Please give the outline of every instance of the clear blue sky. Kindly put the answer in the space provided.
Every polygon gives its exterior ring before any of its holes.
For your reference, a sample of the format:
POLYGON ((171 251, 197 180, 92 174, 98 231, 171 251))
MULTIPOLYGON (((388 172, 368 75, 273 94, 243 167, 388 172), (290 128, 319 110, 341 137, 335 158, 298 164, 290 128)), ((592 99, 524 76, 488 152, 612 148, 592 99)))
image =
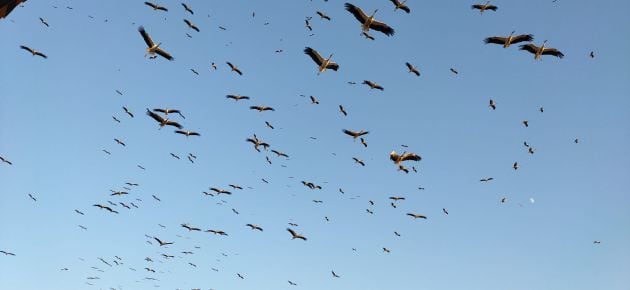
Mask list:
POLYGON ((630 285, 630 82, 629 1, 493 1, 500 9, 481 14, 469 8, 473 1, 407 1, 412 13, 395 12, 389 0, 352 2, 392 26, 397 32, 391 37, 372 31, 375 41, 363 39, 359 23, 343 8, 343 1, 187 1, 196 14, 187 14, 179 1, 160 1, 169 11, 154 11, 140 1, 30 1, 0 22, 0 155, 14 164, 0 164, 0 249, 16 255, 0 255, 0 289, 225 289, 402 289, 556 290, 627 289, 630 285), (507 49, 481 42, 487 36, 507 35, 512 32, 533 34, 537 46, 545 40, 566 55, 562 60, 546 55, 541 62, 515 45, 507 49), (203 136, 187 138, 159 125, 143 113, 148 107, 181 109, 187 118, 171 117, 203 136), (414 165, 419 173, 398 171, 387 155, 393 150, 416 152, 424 158, 414 165), (317 75, 317 66, 301 51, 309 45, 326 57, 332 52, 341 69, 317 75), (176 60, 143 58, 146 47, 136 28, 140 25, 176 60), (254 134, 290 156, 288 160, 268 152, 257 153, 245 139, 254 134), (204 196, 209 187, 227 188, 231 183, 245 187, 229 196, 204 196), (368 130, 367 148, 342 133, 341 129, 368 130), (91 206, 108 202, 134 203, 138 208, 114 207, 118 215, 91 206), (227 237, 184 230, 180 224, 227 231, 227 237), (289 222, 297 223, 296 231, 308 237, 308 241, 292 240, 286 229, 289 222), (125 197, 110 196, 110 190, 122 190, 126 182, 139 183, 125 197), (18 46, 26 45, 48 54, 48 60, 30 55, 18 46), (357 83, 370 79, 386 88, 382 93, 357 83), (248 109, 252 105, 271 105, 277 111, 260 113, 248 109), (407 60, 420 68, 420 78, 408 73, 404 64, 407 60), (252 99, 234 103, 225 94, 246 94, 252 99), (242 77, 228 70, 226 60, 235 64, 245 73, 242 77), (161 248, 145 234, 175 243, 161 248), (389 205, 391 195, 407 197, 394 208, 389 205), (300 183, 303 179, 324 187, 313 191, 300 183), (185 17, 202 29, 198 34, 183 23, 185 17), (413 220, 407 212, 424 213, 428 220, 413 220), (316 10, 327 12, 332 21, 319 20, 316 10), (312 33, 303 26, 306 16, 312 16, 312 33), (261 225, 263 232, 249 230, 247 222, 261 225), (536 150, 532 156, 522 144, 525 140, 536 150), (185 159, 189 152, 197 156, 194 165, 185 159), (498 104, 495 112, 487 106, 491 98, 498 104), (349 112, 346 118, 337 110, 340 104, 349 112), (352 157, 364 159, 366 167, 354 163, 352 157), (125 115, 121 106, 129 108, 136 118, 125 115), (302 95, 318 97, 318 106, 302 95), (485 177, 495 178, 487 184, 478 181, 485 177), (114 138, 122 140, 127 146, 116 145, 114 138), (331 269, 342 277, 333 279, 331 269))

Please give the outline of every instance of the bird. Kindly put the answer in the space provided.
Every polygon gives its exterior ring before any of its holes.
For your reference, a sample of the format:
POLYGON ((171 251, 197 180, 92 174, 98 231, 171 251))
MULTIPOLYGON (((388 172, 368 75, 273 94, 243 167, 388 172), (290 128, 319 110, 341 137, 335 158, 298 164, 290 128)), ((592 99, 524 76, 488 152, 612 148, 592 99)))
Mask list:
POLYGON ((4 254, 6 256, 16 256, 14 253, 5 251, 4 250, 0 250, 0 253, 4 254))
MULTIPOLYGON (((601 244, 601 241, 597 240, 593 241, 593 244, 601 244)), ((0 252, 2 252, 1 250, 0 252)))
POLYGON ((49 25, 43 18, 39 17, 40 22, 43 24, 47 27, 49 27, 49 25))
POLYGON ((382 22, 375 20, 374 16, 379 9, 374 10, 371 16, 368 17, 360 8, 349 3, 345 3, 345 9, 349 12, 354 15, 354 16, 362 25, 362 31, 366 33, 371 29, 381 32, 387 36, 391 36, 395 34, 395 30, 386 24, 382 22))
POLYGON ((275 129, 273 125, 272 125, 267 121, 265 121, 265 125, 271 129, 273 129, 271 130, 275 129))
POLYGON ((360 137, 369 133, 369 131, 364 131, 362 130, 358 132, 353 131, 345 129, 343 129, 342 132, 348 135, 353 137, 353 139, 360 137))
POLYGON ((258 230, 262 232, 263 230, 260 226, 253 224, 247 224, 245 225, 249 227, 253 230, 258 230))
POLYGON ((415 219, 419 218, 423 219, 427 219, 427 217, 425 215, 412 213, 407 213, 406 215, 413 217, 415 219))
POLYGON ((531 53, 535 55, 535 60, 540 60, 542 55, 551 55, 559 58, 563 58, 564 54, 558 50, 554 48, 545 47, 547 41, 546 39, 540 47, 539 47, 532 43, 520 46, 520 50, 523 50, 531 53))
POLYGON ((325 14, 326 13, 320 11, 316 11, 316 14, 320 16, 321 19, 325 19, 329 21, 331 20, 331 18, 325 14))
POLYGON ((360 34, 366 38, 366 39, 371 40, 375 40, 375 38, 366 32, 362 32, 362 34, 360 34))
POLYGON ((372 89, 377 89, 383 91, 384 89, 384 88, 376 83, 373 82, 368 80, 364 80, 363 83, 364 84, 369 86, 371 90, 372 89))
POLYGON ((310 19, 306 19, 305 22, 305 27, 310 31, 312 31, 312 27, 310 23, 310 19))
POLYGON ((153 8, 154 10, 158 10, 167 11, 169 10, 165 7, 161 6, 160 5, 149 2, 144 2, 144 4, 149 6, 153 8))
POLYGON ((237 275, 240 279, 244 279, 244 275, 243 277, 240 273, 237 273, 237 275))
POLYGON ((120 140, 118 139, 114 139, 115 142, 123 146, 126 146, 126 144, 120 140))
POLYGON ((290 157, 285 153, 275 150, 271 150, 271 152, 276 154, 279 158, 280 156, 288 158, 290 157))
POLYGON ((230 184, 228 185, 234 189, 243 190, 243 187, 242 187, 238 185, 232 184, 230 184))
POLYGON ((275 109, 271 107, 265 106, 250 106, 250 109, 254 110, 258 110, 259 112, 268 111, 275 111, 275 109))
POLYGON ((216 192, 218 194, 224 194, 231 195, 232 193, 230 191, 226 190, 213 187, 210 187, 212 188, 208 188, 212 191, 216 192))
POLYGON ((345 116, 349 115, 348 114, 342 105, 339 105, 339 111, 345 116))
POLYGON ((453 74, 457 75, 458 73, 458 71, 453 68, 450 68, 450 70, 453 74))
POLYGON ((111 196, 122 195, 127 195, 130 193, 123 191, 112 191, 113 193, 112 192, 111 196))
MULTIPOLYGON (((414 67, 411 63, 407 62, 405 63, 410 73, 412 73, 416 75, 416 76, 420 76, 420 73, 415 66, 414 67)), ((396 0, 391 0, 394 1, 396 0)))
POLYGON ((125 113, 129 115, 129 116, 133 118, 134 117, 133 113, 128 110, 124 105, 123 107, 122 107, 125 113))
POLYGON ((254 133, 253 138, 247 138, 246 141, 251 143, 254 144, 254 149, 259 152, 261 151, 257 148, 260 146, 262 146, 266 151, 270 145, 257 138, 256 133, 255 135, 254 133))
POLYGON ((362 144, 364 147, 368 147, 368 145, 365 140, 365 139, 361 137, 360 140, 362 144))
POLYGON ((84 215, 84 213, 76 209, 74 210, 77 214, 84 215))
POLYGON ((225 232, 221 230, 217 230, 209 229, 210 230, 206 230, 205 232, 209 232, 215 234, 216 236, 216 234, 224 236, 228 236, 229 235, 225 232))
POLYGON ((153 198, 159 202, 161 201, 161 199, 154 195, 152 195, 153 198))
POLYGON ((398 0, 390 0, 395 6, 395 11, 399 9, 405 11, 408 15, 411 11, 405 3, 407 2, 406 0, 402 2, 401 2, 398 0))
POLYGON ((515 171, 516 170, 520 167, 519 166, 518 162, 514 162, 512 167, 515 171))
POLYGON ((364 161, 355 157, 352 157, 352 158, 354 161, 362 166, 366 166, 365 165, 364 161))
POLYGON ((304 185, 310 188, 311 189, 322 189, 322 187, 311 182, 301 181, 303 185, 304 185))
POLYGON ((170 155, 174 158, 179 160, 181 158, 179 156, 173 153, 170 153, 170 155))
POLYGON ((576 137, 576 139, 574 139, 574 143, 577 144, 579 143, 579 141, 576 137))
POLYGON ((201 231, 201 229, 196 227, 193 227, 187 224, 181 224, 181 227, 188 229, 190 231, 201 231))
POLYGON ((391 251, 391 250, 385 247, 381 248, 383 249, 383 252, 388 253, 392 252, 391 251))
POLYGON ((485 3, 487 4, 475 4, 471 6, 472 9, 476 9, 480 10, 481 15, 485 10, 490 10, 495 11, 499 8, 497 6, 489 4, 491 2, 489 1, 485 3))
POLYGON ((290 280, 288 280, 288 283, 293 286, 297 286, 298 285, 290 280))
POLYGON ((187 19, 183 19, 183 20, 189 28, 190 28, 198 32, 200 32, 200 29, 193 23, 189 20, 187 19))
POLYGON ((4 163, 11 165, 12 165, 14 164, 10 161, 1 156, 0 157, 0 161, 2 161, 4 163))
POLYGON ((161 246, 171 245, 175 243, 171 242, 164 242, 158 238, 157 237, 153 237, 154 241, 155 239, 159 244, 161 246))
POLYGON ((318 75, 326 71, 326 69, 331 69, 335 71, 339 70, 339 65, 331 60, 333 55, 334 54, 330 54, 328 58, 324 59, 317 51, 309 47, 304 48, 304 53, 309 56, 310 56, 313 61, 318 65, 318 75))
POLYGON ((160 127, 161 128, 168 125, 169 126, 173 126, 179 129, 183 129, 183 126, 178 123, 174 121, 172 121, 167 118, 166 119, 155 113, 151 111, 147 108, 146 114, 152 118, 159 123, 160 127))
POLYGON ((404 200, 407 198, 403 197, 396 196, 392 196, 388 198, 394 201, 404 200))
POLYGON ((489 43, 503 45, 504 48, 508 48, 511 44, 515 44, 521 42, 531 42, 533 39, 533 35, 529 34, 514 35, 515 31, 512 31, 510 35, 506 37, 496 36, 485 38, 484 41, 487 44, 491 44, 489 43))
POLYGON ((20 48, 30 52, 33 56, 39 56, 45 58, 43 59, 47 59, 47 56, 41 52, 37 51, 36 50, 31 48, 24 45, 20 45, 20 48))
POLYGON ((589 55, 592 59, 593 57, 594 59, 595 55, 594 51, 591 51, 589 55))
POLYGON ((108 210, 109 212, 118 214, 120 212, 118 212, 107 206, 99 204, 94 204, 93 206, 108 210))
POLYGON ((484 178, 480 179, 480 182, 488 182, 493 180, 493 178, 491 177, 487 178, 484 178))
POLYGON ((137 29, 143 38, 145 42, 148 47, 146 50, 145 58, 147 54, 152 56, 159 55, 170 61, 174 60, 174 58, 168 53, 161 48, 160 47, 161 43, 155 44, 149 35, 145 30, 143 26, 141 26, 137 29))
POLYGON ((331 272, 334 278, 340 278, 340 276, 336 274, 334 270, 332 271, 331 272))
POLYGON ((120 123, 120 120, 114 116, 112 116, 113 120, 119 123, 120 123))
POLYGON ((33 201, 37 201, 37 200, 30 192, 28 195, 33 201))
POLYGON ((226 62, 227 64, 231 69, 231 71, 233 71, 239 74, 239 75, 243 75, 243 74, 236 66, 229 62, 226 62))
POLYGON ((107 151, 109 150, 102 149, 103 152, 109 155, 111 155, 111 152, 107 151))
POLYGON ((312 104, 319 104, 319 102, 315 97, 311 95, 310 97, 311 103, 312 104))
POLYGON ((535 153, 535 149, 531 147, 528 147, 528 153, 530 154, 534 154, 535 153))
POLYGON ((299 234, 290 228, 287 228, 287 230, 292 236, 292 240, 295 239, 301 239, 305 241, 307 240, 307 238, 299 234))
POLYGON ((399 237, 402 236, 396 231, 394 231, 394 234, 399 237))
POLYGON ((539 108, 540 113, 544 113, 544 108, 542 107, 539 108))
POLYGON ((187 136, 185 137, 192 136, 201 136, 200 133, 192 131, 184 130, 175 130, 174 132, 178 134, 181 134, 187 136))
POLYGON ((392 160, 396 165, 400 165, 401 162, 408 161, 408 160, 415 161, 421 161, 422 157, 414 153, 408 152, 402 152, 404 153, 399 155, 396 151, 392 151, 390 154, 390 160, 392 160))
POLYGON ((185 117, 181 112, 180 110, 174 109, 167 109, 169 108, 164 109, 160 108, 157 108, 152 110, 155 112, 159 112, 165 114, 167 117, 169 113, 170 114, 175 113, 182 117, 184 120, 185 118, 185 117))
POLYGON ((496 110, 496 104, 494 100, 492 99, 490 99, 489 103, 489 107, 493 109, 491 110, 496 110))
POLYGON ((233 99, 236 101, 243 100, 249 100, 250 98, 249 96, 235 95, 226 95, 226 98, 233 99))
POLYGON ((449 214, 448 211, 444 208, 442 208, 443 214, 444 212, 447 216, 449 214))
POLYGON ((182 3, 180 4, 184 7, 185 11, 189 12, 192 15, 194 15, 194 13, 192 9, 185 3, 182 3))
POLYGON ((525 127, 528 127, 529 125, 528 120, 523 120, 522 122, 525 127))

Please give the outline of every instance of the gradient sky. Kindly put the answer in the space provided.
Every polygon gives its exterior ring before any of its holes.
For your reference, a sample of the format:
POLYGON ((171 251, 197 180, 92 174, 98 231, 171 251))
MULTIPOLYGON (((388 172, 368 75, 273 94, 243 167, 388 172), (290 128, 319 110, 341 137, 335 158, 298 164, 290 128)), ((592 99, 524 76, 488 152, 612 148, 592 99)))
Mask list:
POLYGON ((471 1, 407 1, 412 13, 395 12, 389 0, 351 2, 392 26, 397 32, 391 38, 373 30, 374 42, 363 38, 359 24, 340 1, 217 1, 187 0, 195 14, 185 12, 179 1, 161 1, 170 11, 156 11, 137 1, 28 1, 0 22, 0 154, 14 165, 0 164, 0 248, 17 256, 0 255, 0 289, 311 289, 556 290, 627 289, 630 285, 630 57, 629 1, 493 1, 500 9, 481 13, 470 9, 471 1), (507 35, 512 32, 533 34, 537 46, 544 41, 566 54, 563 60, 547 55, 539 62, 530 53, 481 42, 487 36, 507 35), (146 108, 182 109, 186 119, 171 117, 203 136, 185 138, 144 115, 146 108), (398 171, 387 155, 393 150, 415 152, 424 158, 414 165, 419 173, 398 171), (332 52, 341 69, 317 75, 317 66, 301 51, 309 45, 326 57, 332 52), (143 58, 146 47, 137 30, 140 25, 176 60, 143 58), (290 156, 289 160, 264 151, 258 154, 245 139, 254 134, 290 156), (117 206, 117 215, 91 206, 109 201, 138 205, 130 210, 117 206), (367 148, 342 133, 341 129, 368 130, 367 148), (231 195, 205 196, 208 187, 228 188, 231 183, 245 187, 231 195), (227 231, 227 237, 184 230, 181 224, 227 231), (121 190, 126 182, 138 183, 126 197, 109 196, 110 190, 121 190), (286 229, 289 222, 300 224, 293 228, 309 240, 292 240, 286 229), (18 46, 26 45, 48 54, 48 60, 30 55, 18 46), (367 79, 383 85, 382 93, 357 83, 367 79), (248 109, 252 105, 271 105, 277 111, 260 113, 248 109), (408 74, 404 62, 417 64, 422 76, 408 74), (252 99, 236 103, 225 94, 246 94, 252 99), (395 195, 407 197, 393 209, 387 197, 395 195), (303 179, 324 187, 314 191, 300 184, 303 179), (163 248, 144 235, 175 243, 163 248), (231 73, 225 62, 235 63, 245 74, 231 73), (186 17, 202 30, 194 32, 181 21, 186 17), (428 220, 413 220, 407 212, 424 213, 428 220), (265 232, 250 231, 246 223, 259 224, 265 232), (312 33, 303 26, 306 16, 312 16, 312 33), (326 12, 333 20, 319 20, 317 10, 326 12), (523 145, 524 140, 537 150, 532 156, 523 145), (495 112, 487 106, 491 98, 498 104, 495 112), (194 164, 185 159, 189 152, 197 156, 194 164), (340 104, 349 112, 346 118, 337 110, 340 104), (366 167, 354 163, 352 157, 364 159, 366 167), (121 106, 129 108, 136 117, 126 116, 121 106), (300 95, 318 97, 319 105, 300 95), (126 142, 125 148, 115 143, 114 137, 126 142), (478 182, 492 176, 492 183, 478 182), (333 279, 331 269, 342 277, 333 279), (40 24, 40 16, 51 25, 40 24))

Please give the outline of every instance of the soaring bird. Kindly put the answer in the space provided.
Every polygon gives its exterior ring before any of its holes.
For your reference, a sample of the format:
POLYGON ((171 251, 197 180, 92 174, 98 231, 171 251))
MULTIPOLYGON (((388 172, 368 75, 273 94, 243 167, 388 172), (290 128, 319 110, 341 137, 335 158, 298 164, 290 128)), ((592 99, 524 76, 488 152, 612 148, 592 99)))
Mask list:
POLYGON ((491 177, 487 178, 484 178, 480 179, 480 182, 488 182, 493 180, 493 178, 491 177))
POLYGON ((258 230, 262 232, 263 230, 260 226, 253 224, 247 224, 245 225, 249 227, 253 230, 258 230))
POLYGON ((187 24, 188 27, 198 32, 200 32, 200 30, 195 24, 190 21, 186 19, 182 20, 187 24))
POLYGON ((388 36, 392 36, 395 32, 393 28, 382 22, 375 20, 374 16, 379 9, 374 10, 373 14, 368 17, 360 8, 349 3, 345 3, 345 9, 355 16, 355 17, 362 25, 362 31, 367 33, 371 29, 381 32, 388 36))
POLYGON ((128 115, 133 118, 134 117, 133 113, 128 110, 128 107, 127 109, 124 105, 122 108, 123 108, 124 112, 128 115))
POLYGON ((167 117, 170 113, 171 114, 175 113, 179 115, 184 119, 185 119, 185 117, 181 112, 180 110, 174 109, 170 109, 166 108, 166 109, 157 108, 152 110, 155 112, 159 112, 165 114, 167 117))
POLYGON ((506 48, 513 44, 521 42, 529 42, 533 40, 533 35, 529 34, 523 34, 514 36, 515 31, 512 31, 510 35, 506 37, 495 36, 484 39, 484 43, 489 44, 490 43, 503 45, 504 48, 506 48))
POLYGON ((520 50, 524 50, 529 52, 535 55, 535 60, 541 59, 542 54, 543 55, 551 55, 559 58, 563 58, 564 54, 558 50, 554 48, 551 48, 545 47, 547 41, 546 39, 540 47, 539 47, 535 45, 530 43, 531 44, 522 45, 520 46, 520 50))
POLYGON ((405 200, 405 197, 394 196, 392 196, 390 197, 388 198, 394 201, 405 200))
POLYGON ((407 215, 413 217, 415 219, 419 218, 423 219, 427 219, 427 217, 425 215, 412 213, 407 213, 407 215))
POLYGON ((489 103, 489 107, 493 108, 492 109, 492 110, 496 110, 496 104, 494 100, 492 99, 490 99, 489 103))
POLYGON ((525 120, 523 121, 522 122, 525 127, 527 127, 529 126, 529 124, 528 120, 525 120))
POLYGON ((229 62, 226 62, 227 64, 231 69, 231 71, 233 71, 239 74, 240 75, 244 74, 236 67, 236 66, 229 62))
POLYGON ((118 212, 114 210, 108 206, 103 205, 99 204, 94 204, 93 206, 108 210, 110 212, 118 214, 120 212, 118 212))
POLYGON ((271 150, 271 152, 275 153, 278 157, 282 156, 283 157, 289 158, 289 156, 285 153, 275 150, 271 150))
POLYGON ((0 161, 2 161, 4 163, 11 165, 12 165, 14 164, 10 161, 1 156, 0 157, 0 161))
POLYGON ((420 161, 422 158, 418 155, 414 153, 408 152, 404 152, 403 154, 399 155, 396 151, 392 151, 390 154, 390 160, 392 160, 396 165, 400 165, 401 162, 410 160, 413 161, 420 161))
POLYGON ((384 89, 384 88, 376 83, 373 82, 368 80, 364 80, 363 83, 364 84, 369 86, 371 90, 372 89, 377 89, 383 91, 384 89))
POLYGON ((321 19, 325 19, 329 21, 331 20, 331 18, 325 14, 326 13, 320 11, 316 11, 316 14, 320 16, 321 19))
POLYGON ((242 187, 238 185, 232 184, 230 184, 228 185, 234 189, 243 190, 243 187, 242 187))
POLYGON ((176 122, 168 119, 166 119, 155 113, 151 111, 147 108, 147 110, 146 114, 151 117, 156 121, 159 123, 160 127, 161 128, 167 125, 172 126, 173 126, 179 129, 183 129, 183 126, 176 122))
POLYGON ((200 136, 200 133, 192 131, 184 130, 176 130, 175 133, 181 134, 187 136, 185 137, 192 136, 200 136))
POLYGON ((38 56, 42 57, 46 59, 47 57, 46 55, 42 53, 24 45, 20 45, 20 48, 30 52, 33 56, 38 56))
POLYGON ((312 104, 319 104, 319 102, 315 97, 311 95, 310 97, 311 103, 312 104))
POLYGON ((259 112, 268 111, 275 111, 275 109, 271 107, 265 106, 250 106, 250 109, 254 110, 258 110, 259 112))
POLYGON ((199 228, 193 227, 187 224, 181 224, 181 227, 188 229, 190 231, 201 231, 201 229, 199 228))
POLYGON ((148 2, 144 2, 144 4, 149 6, 153 8, 155 10, 169 11, 168 10, 167 8, 154 3, 148 2))
POLYGON ((158 242, 160 246, 171 245, 175 243, 171 242, 164 242, 158 238, 156 237, 154 237, 152 238, 158 242))
POLYGON ((481 15, 485 10, 490 10, 495 11, 499 8, 497 6, 489 4, 491 2, 489 1, 485 3, 487 4, 475 4, 471 6, 472 9, 476 9, 480 10, 481 15))
POLYGON ((192 16, 194 13, 193 11, 186 3, 182 3, 180 4, 184 7, 185 11, 189 12, 192 16))
POLYGON ((273 125, 272 125, 267 121, 265 121, 265 125, 271 129, 273 129, 271 130, 275 129, 273 125))
POLYGON ((340 276, 336 274, 334 270, 332 271, 331 272, 334 278, 340 278, 340 276))
POLYGON ((364 147, 368 147, 368 145, 365 140, 365 139, 361 137, 360 140, 362 144, 364 147))
POLYGON ((310 182, 302 181, 302 184, 310 188, 311 189, 322 189, 322 187, 318 185, 316 185, 312 182, 310 182))
POLYGON ((514 170, 518 170, 519 166, 518 162, 514 162, 512 167, 514 170))
POLYGON ((420 73, 417 68, 410 63, 408 62, 405 63, 410 73, 412 73, 416 75, 416 76, 420 76, 420 73))
POLYGON ((310 23, 310 19, 308 17, 305 21, 305 27, 310 31, 312 31, 312 27, 310 23))
POLYGON ((411 11, 405 3, 408 1, 406 0, 402 2, 401 2, 398 0, 390 0, 395 6, 395 11, 399 9, 400 9, 406 12, 406 13, 410 13, 411 11))
POLYGON ((48 27, 49 27, 49 25, 44 19, 40 17, 39 19, 41 23, 48 27))
POLYGON ((230 191, 222 189, 211 187, 212 188, 208 188, 212 191, 216 192, 218 194, 224 194, 231 195, 232 193, 230 191))
POLYGON ((5 251, 4 250, 0 250, 0 254, 1 253, 7 256, 16 256, 14 253, 5 251))
POLYGON ((228 236, 229 235, 225 232, 221 230, 216 230, 210 229, 205 231, 206 232, 212 233, 216 235, 216 234, 224 236, 228 236))
POLYGON ((115 138, 114 141, 119 144, 123 146, 126 146, 126 144, 120 140, 115 138))
POLYGON ((287 231, 292 235, 292 239, 301 239, 305 241, 307 240, 307 238, 299 234, 293 230, 289 228, 287 228, 287 231))
POLYGON ((345 116, 349 115, 348 114, 345 110, 343 106, 341 105, 339 105, 339 111, 345 116))
POLYGON ((30 192, 28 195, 33 201, 37 201, 37 200, 30 192))
POLYGON ((457 75, 458 73, 458 71, 456 69, 452 68, 450 68, 450 70, 453 74, 457 75))
POLYGON ((375 38, 366 32, 362 32, 362 34, 361 35, 365 37, 367 39, 371 40, 375 40, 375 38))
POLYGON ((318 75, 326 71, 326 69, 331 69, 335 71, 339 70, 339 65, 331 60, 333 54, 330 54, 328 58, 324 59, 317 51, 309 47, 304 48, 304 53, 312 58, 312 59, 318 66, 318 75))
POLYGON ((112 116, 113 120, 119 123, 121 122, 119 119, 114 116, 112 116))
POLYGON ((156 54, 161 56, 170 61, 174 60, 174 58, 168 53, 162 49, 160 47, 161 43, 155 44, 149 35, 145 30, 143 26, 141 26, 137 29, 143 38, 148 48, 146 49, 147 53, 145 56, 148 54, 152 56, 156 54))
POLYGON ((355 162, 356 163, 360 164, 361 166, 365 166, 365 165, 364 161, 355 157, 352 157, 352 158, 355 162))
POLYGON ((364 131, 362 130, 358 132, 353 131, 345 129, 343 129, 342 132, 348 135, 353 137, 353 139, 355 139, 361 136, 365 135, 369 133, 369 131, 364 131))
POLYGON ((261 151, 257 148, 260 146, 262 146, 266 151, 270 145, 259 139, 258 139, 256 135, 254 133, 253 138, 247 138, 246 141, 251 143, 254 144, 254 149, 259 152, 261 151))
POLYGON ((226 95, 226 98, 233 99, 236 101, 243 100, 248 100, 251 98, 247 96, 237 95, 226 95))

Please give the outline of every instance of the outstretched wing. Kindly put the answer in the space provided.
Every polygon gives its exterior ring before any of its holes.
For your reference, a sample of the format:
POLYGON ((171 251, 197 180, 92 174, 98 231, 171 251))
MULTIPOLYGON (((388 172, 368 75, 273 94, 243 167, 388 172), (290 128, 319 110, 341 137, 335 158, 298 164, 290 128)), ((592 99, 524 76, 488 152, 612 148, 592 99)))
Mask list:
POLYGON ((524 35, 518 35, 513 37, 511 42, 513 43, 524 42, 528 42, 533 40, 533 35, 531 34, 526 34, 528 35, 522 34, 524 35))
POLYGON ((345 9, 355 16, 354 17, 359 21, 359 22, 363 24, 368 18, 367 16, 360 8, 349 3, 345 3, 345 9))
POLYGON ((522 45, 520 46, 520 50, 524 50, 529 52, 533 54, 537 54, 536 53, 539 49, 540 48, 533 44, 525 44, 527 45, 522 45))
POLYGON ((163 118, 159 115, 153 112, 148 109, 146 114, 151 117, 158 122, 162 123, 166 120, 163 118))
POLYGON ((395 32, 393 28, 382 22, 374 20, 370 25, 370 28, 383 33, 388 36, 390 36, 394 35, 395 32))
POLYGON ((491 43, 495 44, 499 44, 503 45, 505 43, 506 39, 505 37, 499 37, 497 36, 493 37, 489 37, 483 40, 487 44, 491 43))
MULTIPOLYGON (((154 45, 154 43, 148 34, 145 30, 143 26, 140 26, 138 29, 138 30, 143 38, 148 47, 153 47, 154 45)), ((149 2, 144 2, 147 3, 149 2)), ((146 4, 149 5, 151 4, 146 4)))
POLYGON ((558 50, 554 48, 545 48, 542 53, 544 55, 550 55, 555 56, 559 58, 563 58, 564 56, 565 55, 558 50))
POLYGON ((315 50, 309 47, 307 47, 304 49, 304 53, 310 56, 317 65, 320 66, 323 64, 324 60, 319 53, 315 50))

